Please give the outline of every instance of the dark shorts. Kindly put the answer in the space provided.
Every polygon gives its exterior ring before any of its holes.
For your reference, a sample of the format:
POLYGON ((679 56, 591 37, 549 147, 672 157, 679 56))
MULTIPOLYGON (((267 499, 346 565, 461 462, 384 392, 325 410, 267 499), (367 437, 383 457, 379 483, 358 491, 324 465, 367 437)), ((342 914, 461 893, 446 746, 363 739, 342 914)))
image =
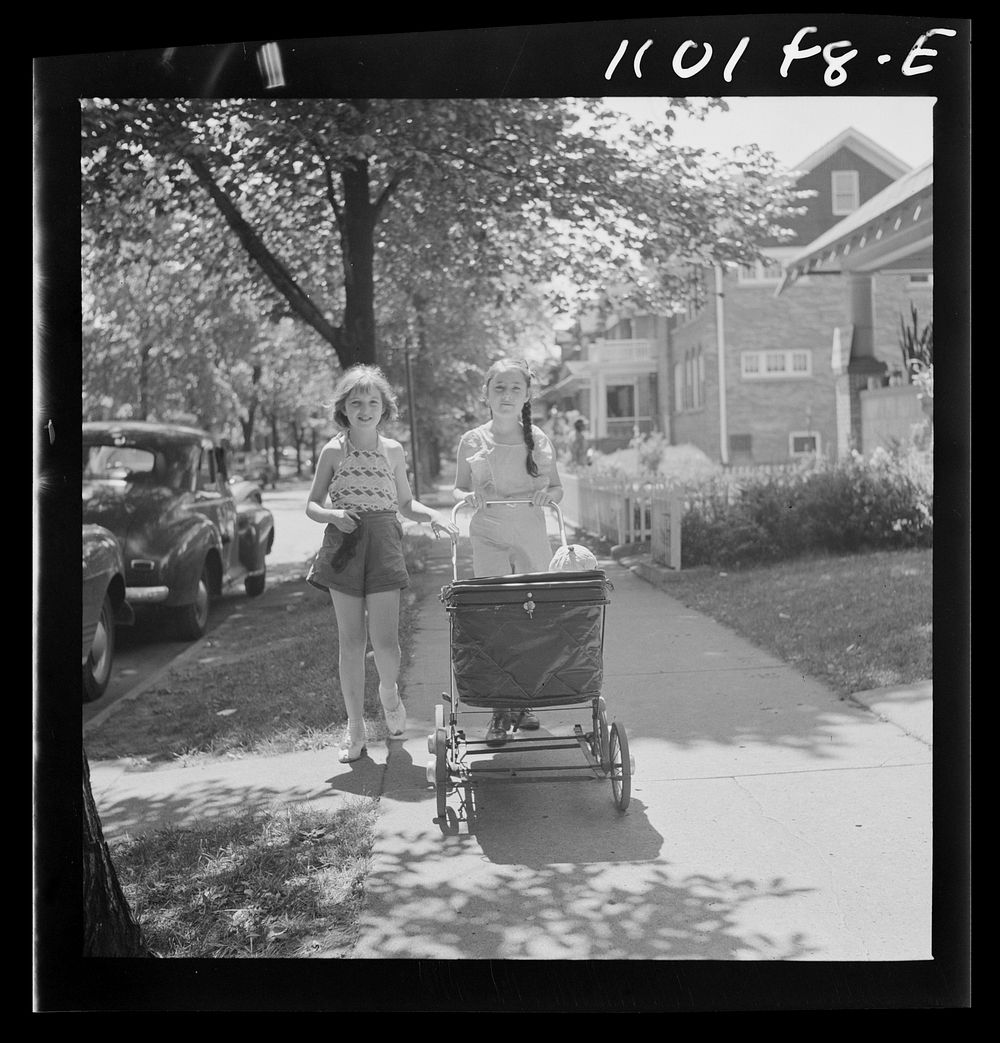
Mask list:
POLYGON ((326 527, 323 543, 310 566, 305 580, 316 588, 326 591, 334 590, 359 597, 369 594, 406 588, 409 581, 402 548, 403 530, 395 511, 377 511, 360 513, 358 528, 348 535, 330 523, 326 527))

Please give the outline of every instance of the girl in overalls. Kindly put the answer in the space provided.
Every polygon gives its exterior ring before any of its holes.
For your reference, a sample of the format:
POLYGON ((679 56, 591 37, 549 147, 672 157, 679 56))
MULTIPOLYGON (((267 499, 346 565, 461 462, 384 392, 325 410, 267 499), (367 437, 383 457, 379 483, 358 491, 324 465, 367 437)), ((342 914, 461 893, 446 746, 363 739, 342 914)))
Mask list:
MULTIPOLYGON (((476 507, 469 525, 475 577, 517 573, 547 572, 553 554, 546 529, 545 506, 562 500, 563 490, 557 468, 555 449, 546 434, 531 422, 531 401, 532 373, 526 362, 503 359, 493 364, 486 375, 482 396, 490 411, 491 420, 462 435, 457 452, 454 497, 476 507), (488 501, 530 501, 526 503, 492 503, 488 501)), ((495 710, 485 738, 489 745, 503 745, 511 728, 538 729, 538 717, 529 709, 523 709, 514 720, 506 710, 495 710)))
POLYGON ((339 635, 339 677, 348 719, 347 735, 338 754, 344 764, 359 759, 367 748, 364 715, 365 654, 370 634, 379 681, 379 695, 390 735, 399 735, 405 730, 406 712, 397 688, 400 667, 399 622, 400 590, 408 585, 398 513, 417 522, 430 522, 434 534, 458 535, 456 527, 440 513, 414 500, 407 475, 404 451, 399 442, 381 435, 378 429, 382 421, 397 415, 396 397, 380 369, 359 365, 345 372, 334 394, 334 418, 343 431, 328 442, 320 453, 306 507, 307 517, 326 526, 323 544, 305 577, 311 585, 330 593, 339 635))

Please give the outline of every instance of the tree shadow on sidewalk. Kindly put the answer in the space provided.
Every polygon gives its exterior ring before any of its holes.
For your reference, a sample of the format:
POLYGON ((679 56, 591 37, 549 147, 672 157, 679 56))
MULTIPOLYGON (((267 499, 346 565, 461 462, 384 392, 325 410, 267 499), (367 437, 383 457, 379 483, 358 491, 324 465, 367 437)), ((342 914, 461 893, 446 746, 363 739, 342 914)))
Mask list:
MULTIPOLYGON (((415 959, 618 960, 808 960, 817 953, 805 932, 778 928, 766 935, 750 925, 760 922, 759 903, 796 902, 809 894, 780 877, 764 880, 725 875, 679 874, 668 862, 634 865, 657 845, 641 813, 634 819, 622 815, 607 841, 600 841, 606 819, 556 837, 546 834, 540 843, 551 842, 549 858, 526 852, 532 863, 515 868, 509 846, 516 843, 513 807, 508 820, 493 816, 480 839, 486 852, 503 847, 503 864, 495 864, 491 855, 471 863, 467 847, 476 841, 468 837, 429 839, 428 833, 399 836, 392 852, 382 851, 380 869, 365 882, 368 898, 361 931, 362 945, 352 956, 415 959), (593 847, 616 850, 610 861, 599 861, 593 847)), ((787 924, 787 914, 777 914, 776 924, 787 924)), ((520 832, 538 829, 530 820, 520 832)))

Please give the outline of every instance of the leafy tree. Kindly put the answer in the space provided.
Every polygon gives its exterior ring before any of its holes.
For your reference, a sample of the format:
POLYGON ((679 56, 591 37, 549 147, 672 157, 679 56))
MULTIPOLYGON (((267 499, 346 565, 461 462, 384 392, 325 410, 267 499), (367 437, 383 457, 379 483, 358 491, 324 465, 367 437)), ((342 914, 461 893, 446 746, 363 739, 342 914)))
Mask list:
POLYGON ((180 222, 161 218, 152 221, 146 237, 134 228, 133 237, 115 236, 113 252, 92 223, 84 221, 83 354, 83 397, 85 418, 104 418, 121 413, 140 419, 167 419, 180 414, 193 417, 208 427, 237 410, 241 392, 241 366, 260 339, 259 329, 266 324, 254 295, 239 288, 224 287, 220 269, 203 251, 189 263, 181 264, 162 252, 163 244, 186 238, 180 222))
MULTIPOLYGON (((141 243, 154 270, 135 273, 171 299, 163 268, 179 279, 193 311, 248 317, 248 326, 290 315, 335 357, 334 369, 379 360, 402 386, 407 343, 414 374, 418 423, 429 427, 418 442, 429 447, 447 437, 451 415, 475 412, 480 371, 491 356, 524 345, 543 301, 556 308, 612 288, 654 308, 685 294, 689 268, 707 260, 755 257, 755 241, 775 232, 784 202, 770 158, 753 152, 727 163, 672 146, 669 125, 630 128, 592 99, 456 99, 194 100, 88 101, 83 104, 85 220, 104 259, 92 278, 113 283, 123 244, 141 243)), ((239 364, 241 422, 251 425, 266 382, 261 357, 248 333, 234 336, 252 341, 239 364)), ((200 348, 195 317, 185 328, 168 309, 171 329, 160 329, 179 359, 200 348)), ((196 364, 171 368, 169 379, 199 374, 188 394, 214 388, 216 409, 224 404, 225 392, 196 364)), ((155 353, 139 339, 138 375, 155 353)), ((146 319, 133 322, 125 342, 134 345, 146 319)), ((158 293, 136 289, 132 301, 159 301, 158 293)), ((692 106, 688 99, 668 99, 669 111, 692 106)), ((230 337, 211 337, 228 359, 230 337)), ((269 379, 290 360, 276 356, 269 379)))
POLYGON ((561 99, 334 99, 316 100, 90 102, 84 105, 85 171, 96 192, 134 190, 161 158, 167 175, 156 178, 153 206, 166 206, 171 198, 209 200, 289 309, 335 348, 341 366, 376 360, 374 290, 380 253, 410 235, 409 258, 441 259, 443 246, 453 263, 474 263, 502 295, 515 295, 558 269, 578 287, 606 283, 610 260, 630 263, 636 251, 680 256, 719 247, 715 207, 726 206, 735 245, 743 222, 760 227, 761 201, 773 202, 773 194, 751 191, 765 182, 767 170, 742 179, 733 176, 762 157, 753 155, 710 178, 699 172, 700 151, 670 149, 669 131, 646 126, 616 141, 607 134, 614 121, 593 102, 570 104, 561 99), (332 273, 331 255, 340 257, 340 273, 332 273), (577 128, 584 112, 590 121, 577 128))
POLYGON ((289 433, 291 444, 298 453, 307 439, 314 454, 317 448, 313 440, 313 431, 317 436, 331 429, 330 408, 334 388, 333 373, 327 363, 325 348, 321 341, 287 318, 268 325, 265 338, 258 347, 255 356, 255 366, 259 376, 254 399, 266 424, 275 468, 279 468, 283 429, 289 433))

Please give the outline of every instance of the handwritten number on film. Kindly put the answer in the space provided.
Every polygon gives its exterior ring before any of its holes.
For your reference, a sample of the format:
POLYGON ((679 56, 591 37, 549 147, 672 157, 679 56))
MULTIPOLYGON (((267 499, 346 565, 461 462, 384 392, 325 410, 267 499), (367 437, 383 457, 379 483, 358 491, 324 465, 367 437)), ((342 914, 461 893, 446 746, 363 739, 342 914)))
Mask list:
MULTIPOLYGON (((825 62, 824 81, 827 86, 835 87, 847 82, 846 64, 859 54, 849 40, 834 41, 823 45, 802 46, 805 36, 818 32, 817 27, 802 27, 795 35, 791 42, 783 46, 784 57, 780 67, 780 75, 785 79, 793 62, 808 59, 821 54, 825 62)), ((675 75, 684 79, 692 77, 704 69, 712 59, 714 51, 710 43, 697 44, 690 39, 677 46, 672 59, 672 68, 675 75), (689 58, 688 53, 693 49, 696 53, 689 58)), ((938 49, 924 46, 934 35, 957 36, 957 30, 942 28, 932 28, 920 36, 900 64, 903 76, 915 76, 931 71, 933 67, 930 63, 916 64, 917 59, 935 57, 938 49)), ((726 82, 731 82, 737 65, 750 43, 750 36, 743 36, 727 60, 723 75, 726 82)), ((610 80, 629 48, 629 40, 622 40, 604 75, 606 80, 610 80)), ((636 78, 642 78, 642 62, 654 40, 647 39, 636 51, 632 64, 636 78)), ((876 58, 880 65, 891 61, 891 55, 882 54, 876 58)))

